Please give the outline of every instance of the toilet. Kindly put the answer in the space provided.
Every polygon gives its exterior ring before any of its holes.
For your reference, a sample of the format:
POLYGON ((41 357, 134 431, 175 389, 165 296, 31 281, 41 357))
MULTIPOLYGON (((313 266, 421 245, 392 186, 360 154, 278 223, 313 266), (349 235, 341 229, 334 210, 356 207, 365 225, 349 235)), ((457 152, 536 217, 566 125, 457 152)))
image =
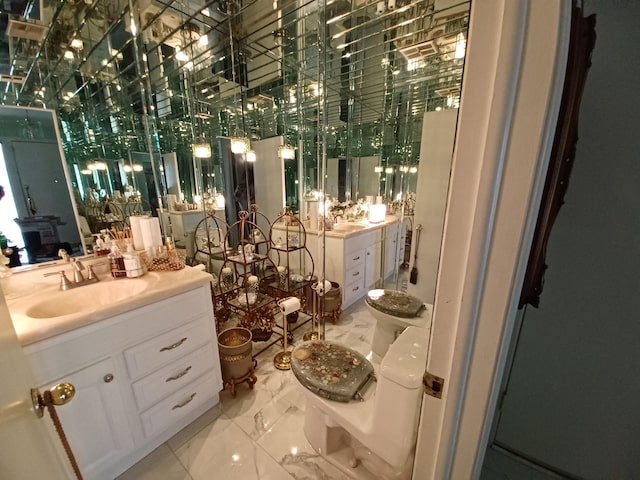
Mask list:
POLYGON ((364 300, 369 311, 376 320, 376 324, 372 342, 372 352, 380 358, 384 357, 388 348, 401 333, 409 326, 415 326, 424 328, 428 326, 431 318, 432 310, 432 305, 424 303, 419 299, 400 291, 385 289, 375 289, 369 291, 364 300))
POLYGON ((305 342, 297 346, 292 353, 292 370, 302 389, 306 404, 304 431, 307 439, 315 450, 349 477, 361 480, 383 479, 388 480, 409 480, 411 476, 419 414, 423 394, 422 379, 426 364, 430 329, 409 325, 389 347, 381 361, 369 360, 355 351, 337 343, 320 340, 305 342), (336 377, 343 381, 332 382, 336 377), (316 377, 313 372, 320 372, 316 377))

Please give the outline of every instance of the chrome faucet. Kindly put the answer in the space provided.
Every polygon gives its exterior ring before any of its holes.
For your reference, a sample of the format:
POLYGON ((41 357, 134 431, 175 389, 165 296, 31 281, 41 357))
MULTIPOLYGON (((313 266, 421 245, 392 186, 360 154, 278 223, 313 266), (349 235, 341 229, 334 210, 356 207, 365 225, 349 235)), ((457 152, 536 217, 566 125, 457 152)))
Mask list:
POLYGON ((45 277, 53 275, 60 275, 60 290, 66 291, 67 290, 84 285, 98 282, 99 279, 93 270, 93 265, 89 265, 86 269, 88 273, 86 279, 82 272, 85 268, 83 264, 79 260, 70 258, 67 252, 62 248, 58 253, 58 254, 64 262, 72 263, 74 268, 73 270, 74 276, 73 281, 68 278, 63 270, 56 272, 44 273, 45 277))

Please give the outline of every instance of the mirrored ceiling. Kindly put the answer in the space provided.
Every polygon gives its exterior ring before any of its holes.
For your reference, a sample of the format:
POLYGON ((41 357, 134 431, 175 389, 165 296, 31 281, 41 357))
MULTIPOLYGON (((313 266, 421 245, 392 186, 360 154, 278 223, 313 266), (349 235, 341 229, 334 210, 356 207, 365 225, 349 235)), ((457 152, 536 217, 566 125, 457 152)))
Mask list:
MULTIPOLYGON (((75 187, 84 192, 95 185, 80 174, 97 161, 105 162, 112 171, 112 186, 97 185, 109 197, 127 181, 121 170, 128 165, 141 167, 133 189, 145 196, 150 209, 168 191, 158 155, 173 151, 180 174, 181 192, 188 199, 195 195, 223 190, 219 137, 247 137, 251 142, 282 135, 282 144, 296 148, 292 159, 285 162, 287 201, 293 208, 305 193, 323 187, 319 158, 377 158, 380 166, 418 165, 423 112, 458 107, 470 2, 443 0, 327 1, 241 0, 93 0, 43 0, 39 2, 11 2, 14 11, 6 16, 6 48, 2 59, 2 103, 53 108, 59 113, 63 145, 75 187), (211 155, 195 163, 193 145, 209 144, 211 155)), ((357 168, 347 162, 348 184, 346 190, 353 199, 357 193, 357 168)))

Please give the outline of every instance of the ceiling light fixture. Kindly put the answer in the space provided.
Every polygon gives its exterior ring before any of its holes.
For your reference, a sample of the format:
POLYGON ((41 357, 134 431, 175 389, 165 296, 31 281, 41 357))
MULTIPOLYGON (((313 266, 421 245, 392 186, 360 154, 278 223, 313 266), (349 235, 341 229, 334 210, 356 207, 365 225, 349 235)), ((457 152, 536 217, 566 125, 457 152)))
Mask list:
POLYGON ((294 147, 290 145, 285 143, 285 144, 278 147, 278 157, 283 160, 290 160, 295 158, 295 149, 294 147))
POLYGON ((237 154, 243 154, 247 153, 250 149, 250 143, 248 138, 240 136, 235 136, 230 138, 230 145, 232 153, 237 154))
POLYGON ((209 143, 202 137, 196 137, 196 138, 192 146, 193 156, 196 158, 211 158, 211 147, 209 143))

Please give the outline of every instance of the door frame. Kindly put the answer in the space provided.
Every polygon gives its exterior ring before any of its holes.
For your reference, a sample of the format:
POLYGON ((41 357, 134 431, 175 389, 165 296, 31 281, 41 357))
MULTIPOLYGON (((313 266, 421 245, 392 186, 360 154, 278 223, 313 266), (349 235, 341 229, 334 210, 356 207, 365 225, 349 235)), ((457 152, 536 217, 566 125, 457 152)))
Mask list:
POLYGON ((424 395, 413 479, 479 478, 489 436, 516 315, 517 307, 552 145, 562 92, 569 40, 572 1, 567 0, 483 0, 472 2, 468 45, 458 126, 434 310, 431 341, 427 371, 445 379, 441 400, 424 395))

